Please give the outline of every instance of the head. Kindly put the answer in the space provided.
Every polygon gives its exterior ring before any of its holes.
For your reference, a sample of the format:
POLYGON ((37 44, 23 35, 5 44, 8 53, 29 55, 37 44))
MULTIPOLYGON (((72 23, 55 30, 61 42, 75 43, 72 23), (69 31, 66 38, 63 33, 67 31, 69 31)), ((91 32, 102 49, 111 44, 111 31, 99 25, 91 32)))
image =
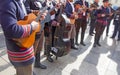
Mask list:
POLYGON ((94 2, 98 3, 100 1, 98 0, 94 0, 94 2))
POLYGON ((109 1, 107 0, 103 0, 103 3, 104 7, 108 7, 109 5, 109 1))
POLYGON ((74 2, 74 0, 68 0, 68 2, 74 2))
POLYGON ((53 1, 51 0, 46 0, 49 1, 53 1))

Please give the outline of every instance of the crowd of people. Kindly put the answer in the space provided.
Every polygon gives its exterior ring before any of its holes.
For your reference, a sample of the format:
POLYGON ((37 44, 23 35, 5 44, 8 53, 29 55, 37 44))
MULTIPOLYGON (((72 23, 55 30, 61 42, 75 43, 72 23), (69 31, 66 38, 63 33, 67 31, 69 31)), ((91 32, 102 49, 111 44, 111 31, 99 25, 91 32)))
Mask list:
POLYGON ((13 66, 15 67, 17 75, 36 75, 33 71, 33 66, 32 66, 34 63, 34 67, 43 69, 47 69, 46 65, 41 64, 40 59, 40 53, 44 46, 44 54, 49 62, 53 62, 52 56, 55 55, 61 56, 69 53, 69 46, 70 48, 71 49, 78 50, 79 45, 82 44, 80 45, 86 46, 85 42, 84 41, 85 32, 87 27, 87 22, 90 17, 90 27, 89 34, 90 36, 94 36, 94 42, 93 47, 100 46, 101 46, 100 41, 101 36, 106 27, 106 36, 108 36, 109 30, 110 25, 112 20, 114 20, 113 25, 114 23, 114 31, 112 36, 111 37, 112 39, 116 37, 116 36, 118 32, 118 39, 116 40, 120 41, 120 7, 118 7, 115 11, 111 6, 111 5, 108 0, 103 0, 103 4, 101 7, 99 4, 99 0, 95 0, 92 4, 89 3, 85 0, 76 0, 78 1, 70 0, 47 0, 43 1, 37 0, 1 0, 0 3, 0 23, 2 27, 5 36, 5 40, 7 49, 8 57, 13 66), (27 44, 24 46, 21 44, 27 43, 23 40, 27 41, 28 40, 31 44, 31 40, 34 40, 33 41, 32 45, 28 46, 26 46, 27 44), (36 18, 32 19, 34 15, 35 17, 36 18), (28 18, 32 18, 29 21, 28 18), (79 33, 80 35, 81 33, 80 37, 79 39, 79 33), (80 38, 80 43, 78 41, 80 38), (29 15, 31 14, 32 16, 29 15), (65 44, 63 45, 60 44, 65 44))

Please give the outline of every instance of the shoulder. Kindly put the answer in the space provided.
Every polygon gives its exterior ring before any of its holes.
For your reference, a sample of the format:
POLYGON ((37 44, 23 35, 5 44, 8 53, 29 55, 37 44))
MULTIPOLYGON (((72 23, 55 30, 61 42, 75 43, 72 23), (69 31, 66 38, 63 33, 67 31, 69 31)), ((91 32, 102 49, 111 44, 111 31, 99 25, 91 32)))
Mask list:
POLYGON ((66 7, 70 6, 70 3, 67 2, 66 5, 66 7))
POLYGON ((13 0, 1 0, 0 3, 0 9, 3 11, 11 10, 15 10, 16 8, 16 2, 13 0))

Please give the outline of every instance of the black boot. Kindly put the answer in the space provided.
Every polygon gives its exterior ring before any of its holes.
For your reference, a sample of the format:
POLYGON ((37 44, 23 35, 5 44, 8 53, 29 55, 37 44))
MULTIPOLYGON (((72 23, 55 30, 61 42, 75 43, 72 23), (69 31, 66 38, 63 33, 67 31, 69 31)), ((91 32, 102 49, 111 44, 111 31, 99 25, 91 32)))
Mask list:
POLYGON ((76 33, 76 36, 75 43, 78 47, 79 46, 78 41, 78 33, 76 33))
POLYGON ((95 44, 94 42, 93 47, 96 47, 96 43, 95 44))
POLYGON ((71 48, 77 50, 79 49, 76 47, 75 48, 74 39, 71 39, 71 48))
POLYGON ((96 47, 96 43, 98 39, 96 35, 95 34, 94 41, 93 47, 96 47))
POLYGON ((96 44, 99 46, 101 46, 101 44, 99 43, 96 44))
POLYGON ((36 75, 34 71, 33 74, 34 75, 36 75))
POLYGON ((84 46, 86 46, 83 41, 84 39, 84 34, 81 34, 81 40, 80 44, 84 46))
POLYGON ((47 59, 49 62, 53 62, 53 59, 50 57, 53 55, 50 54, 51 46, 47 45, 46 53, 47 59))
POLYGON ((101 46, 100 42, 99 44, 100 37, 99 37, 96 44, 99 46, 101 46))
POLYGON ((46 66, 41 64, 40 61, 40 52, 38 53, 36 53, 35 58, 36 56, 34 67, 43 69, 47 69, 47 67, 46 66))
POLYGON ((81 45, 85 46, 87 45, 83 43, 85 42, 80 42, 81 45))

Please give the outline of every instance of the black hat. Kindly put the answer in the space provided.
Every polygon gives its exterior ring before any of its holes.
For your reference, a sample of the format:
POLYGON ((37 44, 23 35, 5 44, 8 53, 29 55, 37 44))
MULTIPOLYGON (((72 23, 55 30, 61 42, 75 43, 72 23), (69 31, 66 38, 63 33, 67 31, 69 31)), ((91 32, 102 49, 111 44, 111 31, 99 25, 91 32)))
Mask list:
POLYGON ((103 0, 103 2, 108 2, 110 0, 103 0))
POLYGON ((78 4, 82 5, 83 4, 79 1, 77 1, 73 4, 78 4))

